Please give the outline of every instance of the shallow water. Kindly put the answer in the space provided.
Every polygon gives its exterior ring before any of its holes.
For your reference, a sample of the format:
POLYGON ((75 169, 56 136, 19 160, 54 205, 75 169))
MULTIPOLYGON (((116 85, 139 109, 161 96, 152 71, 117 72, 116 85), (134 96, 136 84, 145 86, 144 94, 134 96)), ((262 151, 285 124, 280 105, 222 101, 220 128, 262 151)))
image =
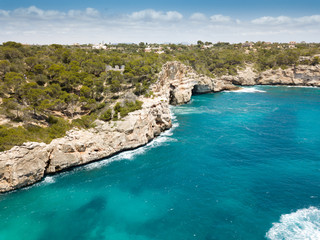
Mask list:
POLYGON ((161 239, 203 239, 207 240, 244 239, 319 239, 320 233, 320 120, 320 90, 312 88, 264 87, 251 88, 237 92, 226 92, 194 96, 190 104, 172 108, 175 115, 175 128, 164 134, 146 146, 133 151, 125 152, 106 160, 81 167, 72 171, 49 177, 32 187, 0 196, 0 239, 115 239, 119 240, 134 239, 142 240, 161 239))

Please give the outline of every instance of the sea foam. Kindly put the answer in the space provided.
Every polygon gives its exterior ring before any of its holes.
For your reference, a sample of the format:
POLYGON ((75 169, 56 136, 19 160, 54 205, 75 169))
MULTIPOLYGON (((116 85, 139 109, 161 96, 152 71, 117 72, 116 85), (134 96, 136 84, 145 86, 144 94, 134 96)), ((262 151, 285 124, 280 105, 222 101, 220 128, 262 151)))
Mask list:
POLYGON ((256 89, 258 88, 252 87, 244 87, 246 88, 237 89, 239 90, 225 91, 226 92, 230 92, 245 93, 255 93, 259 92, 262 93, 267 91, 256 89))
POLYGON ((282 239, 289 240, 300 240, 304 239, 315 240, 320 240, 320 210, 314 207, 311 207, 306 209, 300 209, 295 212, 288 214, 281 215, 280 222, 276 223, 273 223, 273 227, 267 232, 266 237, 272 240, 284 240, 282 239))
POLYGON ((28 187, 24 188, 25 190, 38 186, 43 186, 55 183, 56 181, 55 177, 53 176, 46 176, 42 181, 28 187))
POLYGON ((316 86, 290 86, 292 85, 286 87, 293 88, 319 88, 316 86))
POLYGON ((55 181, 54 177, 50 176, 48 176, 44 178, 46 179, 42 180, 46 183, 51 184, 49 183, 54 183, 55 181))
POLYGON ((177 121, 176 116, 172 113, 171 112, 172 126, 169 130, 168 130, 160 134, 160 135, 144 146, 140 147, 136 149, 122 152, 114 156, 101 161, 92 163, 85 166, 83 167, 88 170, 102 167, 114 161, 127 160, 133 160, 136 156, 144 154, 149 150, 156 147, 166 144, 168 142, 172 142, 176 141, 176 139, 169 137, 173 135, 173 130, 179 126, 179 124, 177 121))

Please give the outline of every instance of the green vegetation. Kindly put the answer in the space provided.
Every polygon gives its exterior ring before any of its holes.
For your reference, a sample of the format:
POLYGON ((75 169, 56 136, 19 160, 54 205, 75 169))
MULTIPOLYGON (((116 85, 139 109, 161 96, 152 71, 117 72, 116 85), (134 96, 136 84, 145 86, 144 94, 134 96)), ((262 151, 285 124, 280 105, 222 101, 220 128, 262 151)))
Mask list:
MULTIPOLYGON (((47 46, 30 46, 12 42, 7 42, 0 45, 0 120, 5 118, 7 125, 1 126, 1 133, 0 150, 6 150, 25 141, 38 141, 49 142, 54 138, 63 136, 65 132, 73 127, 84 128, 89 128, 93 126, 93 121, 99 118, 109 122, 113 117, 113 105, 122 100, 124 93, 130 91, 138 95, 148 94, 149 85, 156 80, 156 74, 160 71, 161 67, 168 59, 155 53, 146 53, 137 45, 120 45, 116 47, 126 50, 118 50, 106 51, 93 49, 89 46, 64 46, 55 44, 47 46), (122 73, 118 71, 106 71, 106 65, 115 66, 125 65, 125 71, 122 73)), ((120 116, 124 117, 129 112, 138 108, 135 104, 125 103, 120 112, 120 116)))
POLYGON ((142 102, 138 100, 134 101, 136 102, 130 102, 126 101, 123 105, 122 107, 119 102, 115 105, 114 110, 114 114, 113 118, 114 120, 118 120, 119 116, 118 118, 119 112, 121 117, 124 117, 128 115, 128 113, 133 111, 142 109, 142 102))
POLYGON ((3 123, 0 127, 0 151, 9 149, 26 141, 36 141, 49 142, 53 139, 64 135, 66 131, 74 127, 83 128, 93 127, 95 119, 100 119, 104 121, 118 120, 126 116, 129 112, 141 109, 142 101, 129 102, 124 98, 126 92, 131 92, 138 96, 152 97, 153 93, 149 90, 150 84, 154 83, 163 64, 168 61, 177 60, 191 66, 198 72, 212 77, 227 74, 236 75, 238 69, 243 67, 247 64, 252 64, 258 72, 273 68, 284 68, 297 64, 317 65, 320 61, 319 56, 312 57, 320 52, 320 44, 308 44, 304 43, 292 44, 267 43, 263 42, 238 44, 220 43, 213 44, 209 42, 198 41, 196 45, 168 44, 127 44, 109 45, 107 50, 93 49, 91 45, 73 46, 65 46, 54 44, 46 46, 30 45, 24 45, 14 42, 7 42, 0 45, 0 119, 3 123), (125 65, 124 71, 106 70, 107 64, 112 67, 125 65))
POLYGON ((177 45, 173 48, 177 49, 174 53, 176 59, 188 65, 191 65, 197 72, 205 74, 212 77, 228 74, 233 75, 237 74, 237 69, 243 67, 247 64, 252 64, 257 71, 262 71, 270 69, 283 68, 291 67, 293 65, 303 64, 314 65, 319 61, 319 57, 310 57, 320 53, 320 44, 304 44, 306 43, 292 44, 268 43, 264 42, 237 44, 221 43, 214 44, 207 42, 198 41, 197 45, 191 46, 177 45), (303 61, 300 58, 304 56, 309 56, 310 59, 303 61))
POLYGON ((65 132, 71 129, 71 125, 66 121, 62 119, 57 119, 57 121, 49 126, 45 128, 33 125, 26 125, 23 127, 17 127, 13 128, 13 127, 0 126, 0 151, 8 150, 9 149, 16 145, 20 145, 25 142, 30 141, 44 142, 49 143, 53 139, 61 137, 65 135, 65 132))

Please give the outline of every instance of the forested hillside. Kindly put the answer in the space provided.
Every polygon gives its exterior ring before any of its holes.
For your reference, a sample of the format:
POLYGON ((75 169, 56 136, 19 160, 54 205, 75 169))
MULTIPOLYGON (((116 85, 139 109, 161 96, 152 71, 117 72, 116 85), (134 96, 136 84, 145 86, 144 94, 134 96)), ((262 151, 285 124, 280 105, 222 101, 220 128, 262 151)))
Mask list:
POLYGON ((239 44, 219 43, 215 44, 198 41, 197 45, 153 44, 120 44, 101 49, 95 49, 90 45, 65 46, 54 44, 46 46, 32 45, 24 45, 14 42, 7 42, 0 45, 0 152, 27 141, 38 141, 49 142, 53 139, 64 135, 66 131, 73 127, 84 128, 92 128, 94 120, 99 118, 105 121, 116 120, 125 116, 131 111, 141 108, 142 103, 136 98, 141 95, 152 97, 149 87, 156 79, 162 65, 168 61, 177 60, 191 66, 198 72, 213 77, 229 74, 233 75, 237 74, 237 69, 243 67, 247 64, 252 64, 258 72, 271 68, 284 68, 297 64, 307 64, 314 65, 319 63, 319 57, 314 55, 320 53, 319 44, 272 44, 263 42, 239 44))

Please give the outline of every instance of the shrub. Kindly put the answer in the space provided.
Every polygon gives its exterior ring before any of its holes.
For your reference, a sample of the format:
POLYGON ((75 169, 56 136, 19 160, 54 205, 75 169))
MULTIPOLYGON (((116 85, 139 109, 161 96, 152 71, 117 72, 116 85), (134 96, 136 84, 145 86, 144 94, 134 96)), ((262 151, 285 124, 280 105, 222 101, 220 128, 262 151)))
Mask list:
POLYGON ((86 115, 78 119, 73 120, 72 122, 72 126, 78 127, 80 128, 84 128, 86 129, 91 128, 95 126, 94 122, 97 118, 97 116, 96 114, 92 114, 90 115, 86 115))
POLYGON ((115 106, 114 109, 115 115, 114 113, 114 118, 117 118, 119 112, 120 114, 120 116, 123 117, 127 116, 129 112, 132 112, 136 110, 140 110, 142 107, 143 102, 137 100, 134 102, 129 102, 127 101, 125 102, 123 108, 118 102, 115 106))
POLYGON ((112 111, 113 110, 109 109, 107 111, 103 113, 100 117, 100 119, 107 122, 111 120, 112 118, 112 111))
POLYGON ((48 121, 46 122, 50 124, 50 125, 58 123, 58 118, 52 115, 49 115, 49 116, 46 121, 48 121))

